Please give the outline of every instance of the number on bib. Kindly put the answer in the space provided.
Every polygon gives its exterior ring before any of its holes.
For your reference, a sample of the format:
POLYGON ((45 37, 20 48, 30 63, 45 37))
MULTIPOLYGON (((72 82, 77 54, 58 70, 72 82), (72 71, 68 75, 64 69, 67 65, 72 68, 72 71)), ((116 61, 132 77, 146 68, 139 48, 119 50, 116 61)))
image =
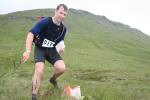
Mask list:
POLYGON ((42 45, 42 47, 46 47, 50 48, 54 47, 55 42, 51 41, 47 39, 44 39, 42 45))

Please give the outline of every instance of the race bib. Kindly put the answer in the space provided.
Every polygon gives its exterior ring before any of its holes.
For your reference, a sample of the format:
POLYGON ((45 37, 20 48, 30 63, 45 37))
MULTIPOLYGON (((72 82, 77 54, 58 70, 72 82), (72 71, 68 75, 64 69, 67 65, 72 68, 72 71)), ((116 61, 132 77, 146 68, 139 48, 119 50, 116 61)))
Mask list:
POLYGON ((51 48, 54 47, 55 42, 51 41, 47 39, 44 39, 42 44, 42 48, 43 47, 51 48))

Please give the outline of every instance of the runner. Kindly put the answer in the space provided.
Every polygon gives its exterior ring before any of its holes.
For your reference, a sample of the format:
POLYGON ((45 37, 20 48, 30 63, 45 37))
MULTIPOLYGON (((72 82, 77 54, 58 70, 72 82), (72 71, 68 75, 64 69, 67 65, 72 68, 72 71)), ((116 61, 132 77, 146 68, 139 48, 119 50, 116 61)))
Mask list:
POLYGON ((44 18, 37 23, 29 32, 27 36, 26 43, 26 49, 24 53, 23 54, 23 62, 25 62, 29 60, 33 42, 34 42, 35 46, 34 52, 35 70, 32 80, 32 100, 38 100, 37 94, 40 87, 40 84, 44 73, 45 61, 46 60, 54 66, 55 70, 54 75, 50 78, 49 82, 53 84, 56 87, 58 87, 58 83, 57 78, 63 74, 66 69, 65 63, 64 62, 61 57, 59 53, 65 52, 64 51, 64 47, 60 48, 60 50, 58 51, 55 46, 60 42, 64 41, 65 35, 67 30, 64 24, 63 23, 64 18, 67 16, 68 10, 67 6, 64 4, 59 4, 56 9, 55 11, 55 15, 52 17, 48 17, 44 18))

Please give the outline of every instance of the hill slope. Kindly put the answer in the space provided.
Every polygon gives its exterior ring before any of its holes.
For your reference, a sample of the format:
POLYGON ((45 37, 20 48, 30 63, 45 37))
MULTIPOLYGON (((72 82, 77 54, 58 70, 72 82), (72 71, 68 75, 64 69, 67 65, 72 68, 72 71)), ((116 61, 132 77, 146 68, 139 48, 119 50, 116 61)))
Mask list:
MULTIPOLYGON (((144 34, 138 30, 131 28, 127 25, 117 22, 112 21, 103 16, 94 15, 88 12, 80 10, 70 9, 69 15, 65 21, 68 28, 68 32, 65 41, 67 46, 65 54, 62 55, 66 63, 68 70, 60 80, 64 83, 64 85, 70 84, 72 86, 80 85, 81 87, 82 95, 84 95, 86 100, 148 100, 149 96, 150 88, 150 74, 149 70, 150 62, 150 37, 144 34)), ((0 16, 0 69, 0 96, 1 100, 10 100, 10 98, 13 100, 29 100, 31 92, 31 80, 34 69, 33 56, 33 52, 29 62, 20 66, 20 62, 22 54, 24 50, 25 44, 26 34, 31 27, 37 22, 37 16, 46 16, 53 15, 53 11, 49 9, 42 10, 33 10, 13 13, 0 16)), ((41 89, 40 95, 43 95, 46 90, 52 87, 52 86, 48 84, 48 78, 52 75, 53 71, 53 67, 46 67, 45 74, 41 89)), ((59 92, 57 91, 51 96, 47 96, 46 99, 49 100, 56 100, 65 99, 58 96, 59 92)), ((51 66, 47 62, 45 66, 51 66)))

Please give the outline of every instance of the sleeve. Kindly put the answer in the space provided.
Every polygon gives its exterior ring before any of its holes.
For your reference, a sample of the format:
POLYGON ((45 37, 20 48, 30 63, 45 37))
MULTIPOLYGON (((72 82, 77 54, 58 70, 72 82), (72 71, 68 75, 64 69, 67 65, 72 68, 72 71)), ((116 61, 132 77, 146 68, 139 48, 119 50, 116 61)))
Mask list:
POLYGON ((41 20, 35 24, 29 32, 31 32, 35 35, 33 36, 37 36, 48 24, 48 18, 45 18, 41 20))
POLYGON ((67 29, 65 25, 64 28, 64 32, 62 38, 63 41, 67 32, 67 29))

